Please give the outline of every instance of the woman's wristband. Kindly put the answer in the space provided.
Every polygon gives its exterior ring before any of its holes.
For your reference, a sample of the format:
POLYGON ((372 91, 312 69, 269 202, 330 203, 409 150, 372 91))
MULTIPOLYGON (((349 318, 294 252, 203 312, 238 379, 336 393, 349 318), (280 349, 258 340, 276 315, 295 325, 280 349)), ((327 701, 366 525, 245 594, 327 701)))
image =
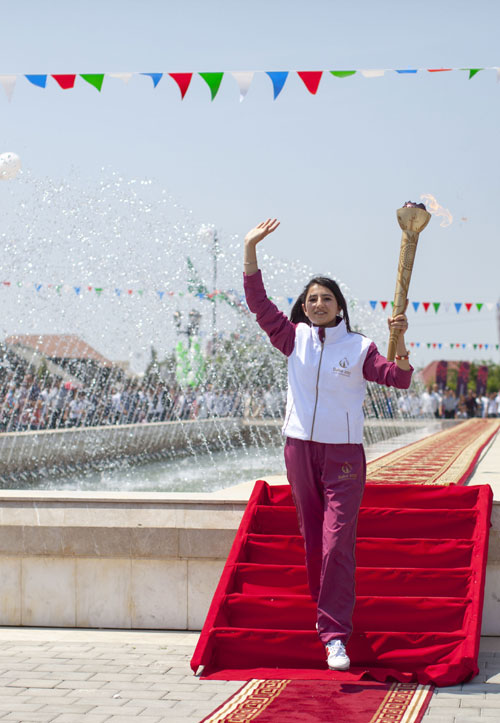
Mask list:
POLYGON ((401 361, 404 360, 408 360, 410 355, 410 351, 406 351, 406 353, 402 355, 395 354, 395 360, 401 361))

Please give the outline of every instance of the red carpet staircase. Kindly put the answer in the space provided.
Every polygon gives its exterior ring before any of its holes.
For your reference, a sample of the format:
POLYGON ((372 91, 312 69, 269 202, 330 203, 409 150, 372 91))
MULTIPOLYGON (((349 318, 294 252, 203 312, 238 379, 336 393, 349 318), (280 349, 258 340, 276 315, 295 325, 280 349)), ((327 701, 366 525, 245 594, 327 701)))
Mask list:
POLYGON ((194 671, 204 665, 203 677, 242 680, 254 678, 332 678, 355 680, 367 675, 378 680, 392 679, 451 686, 476 675, 492 495, 490 487, 391 485, 367 485, 359 517, 356 553, 358 566, 356 580, 357 600, 353 618, 354 630, 347 649, 352 663, 349 673, 335 673, 327 670, 324 651, 315 629, 315 606, 309 595, 305 573, 303 543, 288 485, 272 487, 258 480, 252 494, 216 592, 191 664, 194 671))

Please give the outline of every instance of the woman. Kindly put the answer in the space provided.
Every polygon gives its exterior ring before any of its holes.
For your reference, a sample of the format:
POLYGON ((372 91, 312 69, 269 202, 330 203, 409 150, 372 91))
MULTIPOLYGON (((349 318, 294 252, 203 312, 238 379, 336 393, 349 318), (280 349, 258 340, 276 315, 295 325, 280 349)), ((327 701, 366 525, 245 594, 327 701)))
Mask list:
POLYGON ((362 335, 351 331, 346 301, 335 281, 324 277, 316 277, 309 282, 293 306, 289 321, 267 297, 258 268, 256 246, 280 225, 276 219, 268 219, 247 233, 244 246, 244 286, 248 305, 273 345, 288 357, 288 395, 283 433, 286 438, 285 459, 288 478, 297 510, 300 529, 304 539, 308 582, 312 598, 317 602, 317 627, 319 636, 326 648, 328 667, 335 670, 347 670, 351 663, 344 648, 352 631, 352 614, 355 598, 354 584, 356 524, 366 477, 366 464, 362 441, 364 416, 362 408, 367 380, 403 389, 409 387, 412 373, 404 338, 408 324, 404 314, 388 320, 389 328, 400 330, 395 362, 389 362, 380 355, 374 343, 362 335))

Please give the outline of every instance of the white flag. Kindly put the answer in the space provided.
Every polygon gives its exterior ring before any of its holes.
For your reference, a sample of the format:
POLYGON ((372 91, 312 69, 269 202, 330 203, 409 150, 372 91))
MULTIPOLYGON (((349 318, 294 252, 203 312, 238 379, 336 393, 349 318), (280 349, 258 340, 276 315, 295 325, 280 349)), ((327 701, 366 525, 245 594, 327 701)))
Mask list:
POLYGON ((360 70, 361 73, 364 77, 369 78, 380 77, 384 76, 385 72, 385 70, 360 70))
POLYGON ((17 78, 17 75, 0 75, 0 82, 2 85, 9 101, 11 101, 13 94, 17 78))
POLYGON ((231 73, 235 79, 237 81, 240 93, 240 102, 243 101, 247 93, 253 79, 254 73, 253 71, 239 71, 231 73))
POLYGON ((106 73, 106 76, 119 79, 123 81, 127 85, 129 81, 130 80, 133 74, 134 73, 128 72, 122 72, 118 73, 106 73))

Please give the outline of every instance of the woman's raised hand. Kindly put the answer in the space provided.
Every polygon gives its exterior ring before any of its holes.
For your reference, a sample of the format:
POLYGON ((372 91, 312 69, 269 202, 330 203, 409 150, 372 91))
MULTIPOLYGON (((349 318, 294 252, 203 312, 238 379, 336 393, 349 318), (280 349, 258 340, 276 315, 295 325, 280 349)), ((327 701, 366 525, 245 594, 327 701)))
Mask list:
POLYGON ((268 235, 276 230, 280 223, 277 219, 267 219, 267 220, 259 224, 248 232, 245 237, 245 244, 251 245, 255 245, 268 235))

